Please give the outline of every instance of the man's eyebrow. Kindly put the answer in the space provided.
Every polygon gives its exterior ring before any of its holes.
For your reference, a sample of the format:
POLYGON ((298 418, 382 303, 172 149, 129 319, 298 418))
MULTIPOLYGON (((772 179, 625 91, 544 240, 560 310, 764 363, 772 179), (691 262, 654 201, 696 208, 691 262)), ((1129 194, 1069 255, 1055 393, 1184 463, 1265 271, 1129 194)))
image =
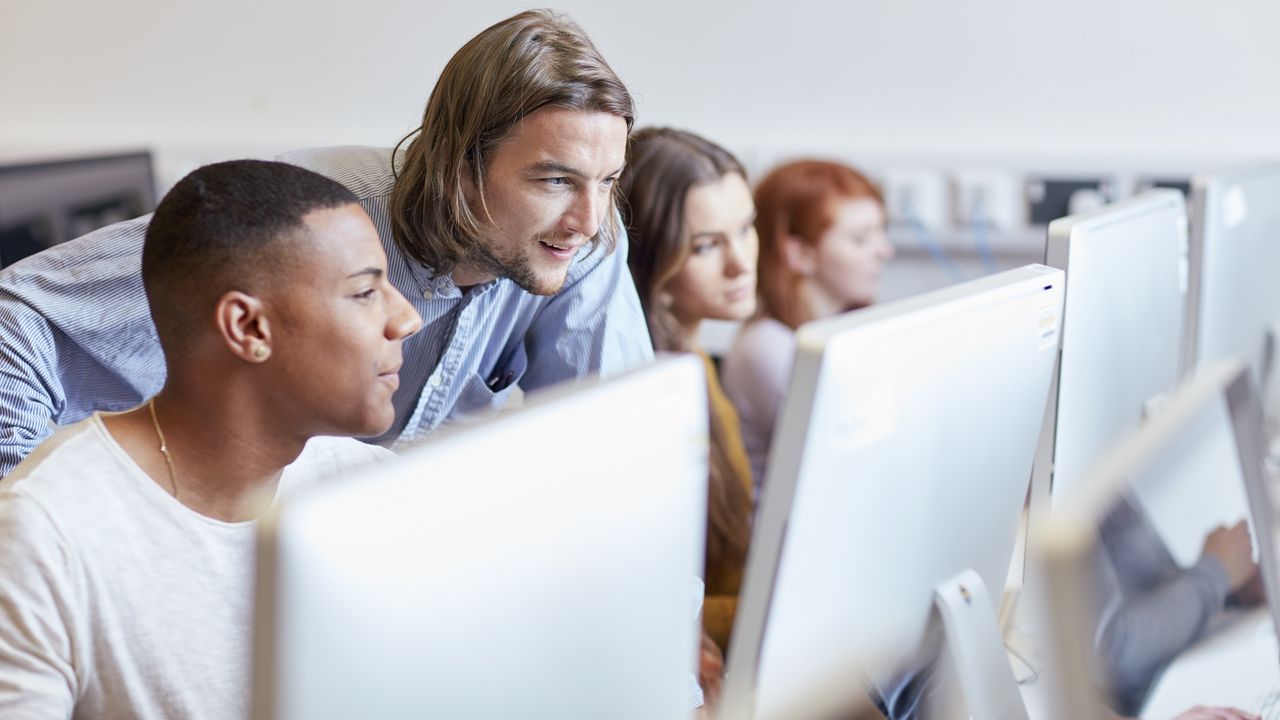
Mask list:
POLYGON ((381 277, 384 273, 382 269, 370 266, 347 276, 349 279, 358 277, 364 275, 368 275, 376 279, 381 277))
POLYGON ((551 173, 572 176, 580 178, 585 177, 584 173, 577 169, 556 161, 542 161, 531 165, 528 169, 530 173, 551 173))
MULTIPOLYGON (((578 169, 556 161, 542 161, 532 165, 528 168, 528 172, 533 173, 550 173, 575 177, 582 178, 586 176, 584 172, 578 169)), ((623 165, 609 175, 615 176, 620 174, 626 166, 623 165)))

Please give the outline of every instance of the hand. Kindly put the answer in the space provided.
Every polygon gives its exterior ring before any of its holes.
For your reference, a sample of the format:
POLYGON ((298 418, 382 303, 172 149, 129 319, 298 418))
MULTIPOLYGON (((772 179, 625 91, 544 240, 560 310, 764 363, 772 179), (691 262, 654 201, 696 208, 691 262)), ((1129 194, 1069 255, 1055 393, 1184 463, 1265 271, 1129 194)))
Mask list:
POLYGON ((1256 571, 1252 577, 1241 587, 1228 596, 1227 601, 1228 607, 1242 607, 1247 608, 1259 606, 1266 601, 1266 590, 1260 571, 1256 571))
POLYGON ((708 715, 713 715, 721 698, 724 667, 723 655, 717 644, 703 631, 699 657, 699 672, 698 681, 703 690, 704 700, 704 705, 702 709, 707 711, 708 715))
POLYGON ((1177 716, 1174 720, 1261 720, 1260 716, 1233 708, 1226 708, 1197 706, 1177 716))
POLYGON ((1203 548, 1203 555, 1212 556, 1218 559, 1225 571, 1228 579, 1229 590, 1233 592, 1244 586, 1257 571, 1257 567, 1252 559, 1252 546, 1246 522, 1242 520, 1230 528, 1218 527, 1207 536, 1203 548))

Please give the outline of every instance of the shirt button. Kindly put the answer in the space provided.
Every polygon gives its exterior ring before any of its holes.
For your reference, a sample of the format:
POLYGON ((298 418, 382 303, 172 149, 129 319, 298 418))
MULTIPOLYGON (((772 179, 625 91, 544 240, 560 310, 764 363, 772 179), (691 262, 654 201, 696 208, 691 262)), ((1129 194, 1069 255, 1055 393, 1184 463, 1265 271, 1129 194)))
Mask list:
POLYGON ((423 298, 429 300, 434 297, 434 292, 429 288, 423 289, 423 298))
POLYGON ((439 374, 434 374, 429 377, 428 381, 428 385, 433 388, 438 387, 441 383, 441 379, 439 374))

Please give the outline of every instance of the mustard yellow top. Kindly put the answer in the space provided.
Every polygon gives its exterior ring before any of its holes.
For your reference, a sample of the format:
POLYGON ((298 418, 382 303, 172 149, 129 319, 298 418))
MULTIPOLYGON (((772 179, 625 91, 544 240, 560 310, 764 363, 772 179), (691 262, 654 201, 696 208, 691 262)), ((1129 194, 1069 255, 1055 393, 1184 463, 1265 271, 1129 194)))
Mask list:
POLYGON ((725 429, 728 440, 725 451, 734 472, 750 496, 754 496, 754 485, 752 481, 749 457, 742 441, 740 417, 721 386, 713 360, 706 353, 700 353, 706 369, 710 412, 717 416, 725 429))
MULTIPOLYGON (((706 569, 706 592, 703 608, 703 626, 708 635, 723 649, 727 649, 730 636, 744 569, 739 563, 710 565, 706 569)), ((709 411, 716 416, 725 432, 727 446, 723 449, 734 474, 746 490, 748 497, 753 497, 754 491, 748 455, 742 442, 739 416, 720 385, 714 363, 708 355, 700 353, 705 363, 708 389, 709 411)))

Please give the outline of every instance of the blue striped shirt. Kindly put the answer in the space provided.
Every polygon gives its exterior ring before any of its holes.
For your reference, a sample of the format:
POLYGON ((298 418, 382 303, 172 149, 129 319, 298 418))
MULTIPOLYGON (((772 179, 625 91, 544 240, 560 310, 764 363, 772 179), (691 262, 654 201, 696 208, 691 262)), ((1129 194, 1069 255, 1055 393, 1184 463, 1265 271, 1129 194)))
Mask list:
MULTIPOLYGON (((389 432, 374 440, 385 445, 418 440, 448 420, 496 411, 517 384, 528 391, 592 373, 613 374, 653 359, 647 328, 626 263, 627 242, 624 234, 614 252, 580 252, 571 265, 564 289, 550 297, 532 295, 505 278, 461 290, 446 273, 438 275, 405 257, 393 241, 389 209, 392 180, 389 149, 345 147, 294 152, 279 158, 331 177, 354 192, 378 229, 388 260, 389 278, 421 315, 424 329, 404 342, 400 386, 393 397, 397 420, 389 432)), ((51 431, 51 423, 70 424, 98 410, 124 410, 137 406, 162 388, 166 366, 148 309, 140 273, 142 247, 148 216, 110 226, 23 260, 0 273, 0 474, 6 474, 51 431)))

